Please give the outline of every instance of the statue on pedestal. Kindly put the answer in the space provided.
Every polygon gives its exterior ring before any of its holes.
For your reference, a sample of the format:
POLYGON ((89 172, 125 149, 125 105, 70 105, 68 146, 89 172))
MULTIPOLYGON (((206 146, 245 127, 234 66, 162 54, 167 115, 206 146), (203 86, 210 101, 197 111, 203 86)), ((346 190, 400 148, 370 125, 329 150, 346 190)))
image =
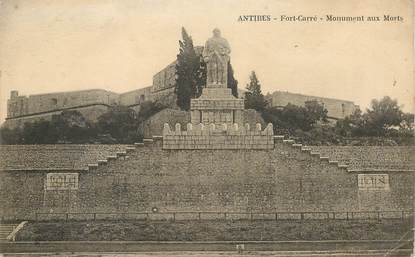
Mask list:
POLYGON ((225 38, 221 37, 221 31, 216 27, 213 31, 213 37, 207 40, 202 54, 204 60, 207 64, 207 87, 216 87, 227 88, 227 69, 230 58, 229 53, 230 55, 231 50, 228 42, 225 38))

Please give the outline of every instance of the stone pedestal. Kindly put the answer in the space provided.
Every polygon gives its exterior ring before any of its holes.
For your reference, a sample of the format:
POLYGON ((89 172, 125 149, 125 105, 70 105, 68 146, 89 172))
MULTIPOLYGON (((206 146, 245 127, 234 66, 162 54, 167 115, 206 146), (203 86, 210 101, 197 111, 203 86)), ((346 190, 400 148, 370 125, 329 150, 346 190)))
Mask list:
POLYGON ((231 89, 227 88, 204 88, 200 97, 196 99, 191 100, 191 124, 197 124, 201 123, 206 125, 213 123, 217 125, 226 124, 242 124, 243 121, 242 116, 242 111, 244 108, 244 103, 243 99, 239 99, 235 97, 231 94, 231 89))
POLYGON ((231 51, 227 40, 221 37, 219 28, 213 31, 213 37, 207 40, 202 54, 207 66, 207 74, 206 87, 203 89, 202 94, 199 98, 191 100, 191 124, 202 124, 206 125, 211 124, 220 125, 227 124, 231 125, 235 124, 242 124, 243 120, 242 115, 242 111, 244 108, 244 104, 243 99, 239 99, 233 96, 230 89, 227 86, 228 69, 227 70, 230 59, 229 55, 231 51))

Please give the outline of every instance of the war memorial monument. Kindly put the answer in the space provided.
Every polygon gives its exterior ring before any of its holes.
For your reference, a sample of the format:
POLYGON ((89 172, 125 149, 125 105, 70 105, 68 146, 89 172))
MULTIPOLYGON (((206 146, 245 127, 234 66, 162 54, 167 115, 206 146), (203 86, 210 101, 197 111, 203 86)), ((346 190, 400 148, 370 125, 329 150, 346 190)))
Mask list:
MULTIPOLYGON (((8 243, 1 243, 6 252, 18 251, 13 241, 21 241, 20 246, 29 240, 95 241, 104 240, 142 241, 141 243, 115 246, 109 242, 96 245, 93 251, 109 251, 110 247, 119 251, 147 251, 191 249, 196 250, 279 250, 293 248, 280 242, 291 240, 289 231, 299 227, 306 231, 311 223, 330 232, 336 222, 366 227, 392 226, 403 223, 413 216, 414 202, 415 166, 411 158, 414 148, 409 146, 308 146, 300 144, 284 135, 275 134, 272 123, 265 126, 244 124, 244 100, 233 96, 227 85, 227 67, 231 54, 230 44, 222 36, 219 29, 215 29, 203 48, 202 57, 207 64, 207 82, 200 97, 191 100, 190 119, 186 126, 165 123, 161 133, 131 145, 106 145, 102 144, 80 145, 0 145, 0 216, 8 243), (226 227, 239 226, 229 239, 226 227), (59 238, 47 234, 63 230, 59 238), (199 241, 192 246, 181 241, 199 241), (171 226, 171 231, 163 230, 162 226, 171 226), (216 235, 208 227, 219 229, 216 235), (280 224, 299 224, 291 227, 280 224), (178 244, 165 244, 169 240, 178 244), (118 227, 107 232, 111 226, 118 227), (81 232, 73 231, 76 226, 81 232), (217 242, 209 244, 200 241, 217 242)), ((396 242, 387 237, 385 242, 372 241, 361 248, 359 240, 372 240, 370 236, 354 236, 342 239, 353 239, 355 249, 378 247, 394 248, 396 242)), ((322 244, 304 242, 304 249, 297 244, 298 249, 328 250, 322 244)), ((80 244, 76 250, 87 251, 94 244, 80 244)), ((300 231, 297 236, 304 239, 308 236, 300 231)), ((53 249, 63 252, 62 244, 53 249)), ((70 247, 65 251, 75 251, 70 247)), ((116 96, 107 98, 116 100, 116 96)), ((407 241, 405 247, 412 243, 407 241)))

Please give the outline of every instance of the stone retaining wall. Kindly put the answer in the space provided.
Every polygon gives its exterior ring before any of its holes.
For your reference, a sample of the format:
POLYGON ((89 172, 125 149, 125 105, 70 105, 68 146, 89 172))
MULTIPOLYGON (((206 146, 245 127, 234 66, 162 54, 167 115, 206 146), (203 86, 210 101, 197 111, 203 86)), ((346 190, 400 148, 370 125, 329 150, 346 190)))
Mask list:
POLYGON ((162 137, 155 137, 136 144, 134 148, 118 153, 113 157, 82 170, 64 171, 79 174, 78 188, 69 190, 48 190, 46 183, 48 174, 63 172, 58 170, 12 170, 0 172, 0 217, 6 219, 34 219, 36 213, 80 212, 85 213, 103 212, 107 213, 122 212, 151 212, 155 206, 161 212, 261 212, 265 213, 286 212, 321 212, 388 211, 413 210, 415 174, 411 171, 373 171, 351 172, 343 165, 290 140, 284 140, 282 136, 272 136, 275 141, 273 149, 211 149, 199 150, 171 149, 167 150, 162 148, 162 137), (388 187, 369 190, 360 188, 359 175, 375 175, 380 173, 389 177, 388 187))
POLYGON ((177 123, 174 131, 171 130, 169 124, 165 123, 163 131, 163 149, 216 149, 273 149, 274 145, 273 132, 272 124, 269 124, 263 131, 261 128, 261 124, 257 124, 255 129, 251 130, 249 124, 239 128, 238 124, 234 124, 229 126, 226 123, 221 126, 216 126, 212 124, 208 126, 201 124, 194 126, 191 123, 187 124, 187 130, 182 132, 181 124, 177 123))

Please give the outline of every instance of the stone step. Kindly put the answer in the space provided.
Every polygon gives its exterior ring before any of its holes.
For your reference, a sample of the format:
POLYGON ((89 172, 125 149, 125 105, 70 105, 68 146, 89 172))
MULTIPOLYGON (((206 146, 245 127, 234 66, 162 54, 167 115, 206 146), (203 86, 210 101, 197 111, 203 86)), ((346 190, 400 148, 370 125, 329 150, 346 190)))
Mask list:
POLYGON ((5 240, 13 231, 18 225, 19 224, 0 224, 0 239, 5 240))
POLYGON ((295 143, 291 145, 294 147, 302 147, 302 144, 299 144, 295 143))
POLYGON ((18 225, 14 226, 8 226, 6 227, 0 226, 0 232, 3 231, 10 230, 11 229, 15 229, 13 228, 17 226, 18 225))
POLYGON ((143 143, 145 144, 149 143, 153 143, 153 139, 145 138, 147 139, 143 139, 143 143))
POLYGON ((144 146, 144 143, 136 142, 138 143, 134 143, 135 146, 140 147, 144 146))
POLYGON ((98 160, 98 165, 103 165, 107 164, 108 160, 98 160))
POLYGON ((134 148, 136 147, 126 147, 126 152, 130 152, 136 149, 134 148))
POLYGON ((291 144, 295 142, 294 140, 288 139, 287 140, 283 140, 283 143, 290 143, 291 144))
POLYGON ((282 140, 286 137, 283 135, 274 135, 273 138, 275 139, 282 140))
POLYGON ((116 152, 116 155, 119 156, 124 156, 128 153, 124 152, 123 152, 119 151, 121 152, 116 152))
POLYGON ((0 225, 0 229, 5 228, 12 228, 18 225, 19 224, 15 225, 16 224, 11 225, 7 224, 8 225, 0 225))

